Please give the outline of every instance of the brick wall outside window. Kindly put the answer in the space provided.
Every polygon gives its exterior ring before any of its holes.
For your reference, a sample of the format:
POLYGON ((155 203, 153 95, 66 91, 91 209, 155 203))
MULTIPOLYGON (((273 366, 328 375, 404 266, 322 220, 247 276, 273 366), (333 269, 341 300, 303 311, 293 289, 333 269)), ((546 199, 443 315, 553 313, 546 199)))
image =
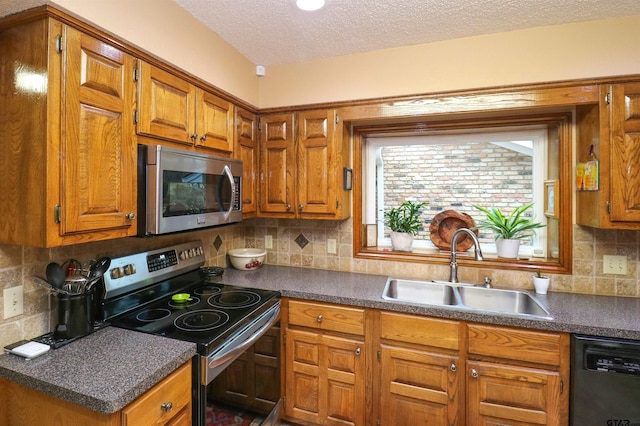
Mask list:
MULTIPOLYGON (((429 240, 429 225, 433 217, 438 213, 449 209, 468 214, 477 220, 484 215, 471 206, 476 205, 487 207, 496 206, 508 213, 516 206, 532 202, 532 157, 489 143, 466 143, 458 145, 417 145, 386 147, 381 151, 384 164, 384 201, 385 211, 397 206, 407 199, 416 201, 429 200, 429 205, 425 207, 421 216, 424 226, 415 238, 429 240)), ((482 243, 493 241, 493 236, 484 231, 480 234, 482 243)), ((390 231, 385 228, 385 236, 390 231)))

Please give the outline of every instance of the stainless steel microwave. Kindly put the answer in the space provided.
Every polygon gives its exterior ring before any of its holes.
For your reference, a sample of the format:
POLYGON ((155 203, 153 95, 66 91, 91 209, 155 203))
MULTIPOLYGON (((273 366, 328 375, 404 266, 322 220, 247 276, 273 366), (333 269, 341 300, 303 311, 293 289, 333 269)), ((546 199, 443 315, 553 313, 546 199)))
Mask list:
POLYGON ((159 145, 138 145, 138 215, 140 219, 138 223, 138 235, 157 235, 240 222, 242 218, 242 161, 159 145))

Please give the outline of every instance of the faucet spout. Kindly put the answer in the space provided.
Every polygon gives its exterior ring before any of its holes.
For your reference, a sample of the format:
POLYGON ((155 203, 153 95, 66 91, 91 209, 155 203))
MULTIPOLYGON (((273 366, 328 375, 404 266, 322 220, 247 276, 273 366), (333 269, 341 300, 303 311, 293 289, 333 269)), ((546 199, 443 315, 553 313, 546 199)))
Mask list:
POLYGON ((450 273, 449 282, 455 283, 459 282, 457 276, 457 271, 458 269, 456 256, 457 242, 458 236, 462 233, 469 235, 473 242, 474 246, 475 260, 480 261, 484 260, 480 246, 479 242, 475 234, 468 228, 459 228, 453 235, 451 242, 451 252, 450 273))

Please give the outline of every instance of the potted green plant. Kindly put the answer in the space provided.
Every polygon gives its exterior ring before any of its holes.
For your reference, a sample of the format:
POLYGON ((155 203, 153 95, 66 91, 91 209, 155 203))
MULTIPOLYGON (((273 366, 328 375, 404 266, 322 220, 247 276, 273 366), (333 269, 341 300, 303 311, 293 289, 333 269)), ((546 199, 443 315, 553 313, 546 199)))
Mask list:
POLYGON ((533 202, 513 209, 509 215, 503 213, 501 209, 496 207, 487 208, 475 205, 473 207, 486 214, 485 219, 480 220, 474 228, 493 231, 496 242, 498 256, 506 258, 517 258, 521 239, 529 237, 538 229, 547 226, 535 221, 533 217, 524 216, 525 212, 532 208, 533 202))
POLYGON ((541 274, 541 271, 537 270, 533 278, 533 282, 536 293, 541 294, 546 294, 549 287, 550 282, 550 278, 541 274))
POLYGON ((406 200, 399 206, 390 210, 384 214, 384 222, 391 230, 390 236, 393 250, 408 251, 412 251, 413 237, 420 229, 423 225, 419 217, 422 208, 428 204, 428 201, 416 202, 410 200, 406 200))

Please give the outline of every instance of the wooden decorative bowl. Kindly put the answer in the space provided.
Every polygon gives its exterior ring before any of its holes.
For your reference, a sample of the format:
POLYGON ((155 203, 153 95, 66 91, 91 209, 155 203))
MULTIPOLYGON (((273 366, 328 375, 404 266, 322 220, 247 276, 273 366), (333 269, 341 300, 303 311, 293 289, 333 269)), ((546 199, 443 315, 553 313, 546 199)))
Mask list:
MULTIPOLYGON (((465 213, 460 213, 454 210, 446 210, 434 216, 429 227, 430 233, 430 237, 435 246, 444 251, 451 251, 451 240, 455 232, 461 228, 471 228, 475 226, 475 222, 471 216, 465 213)), ((462 252, 466 251, 473 246, 473 240, 466 234, 458 236, 456 248, 458 252, 462 252)), ((472 231, 478 236, 478 230, 472 231)))

